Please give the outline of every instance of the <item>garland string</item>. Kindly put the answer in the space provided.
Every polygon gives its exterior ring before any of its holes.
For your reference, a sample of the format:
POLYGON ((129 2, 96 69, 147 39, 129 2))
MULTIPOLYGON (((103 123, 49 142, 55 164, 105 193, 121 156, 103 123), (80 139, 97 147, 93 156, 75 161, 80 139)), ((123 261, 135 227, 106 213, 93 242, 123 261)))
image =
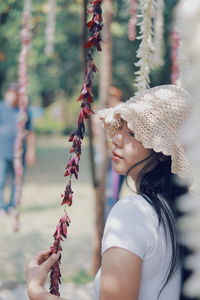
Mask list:
MULTIPOLYGON (((72 206, 73 192, 71 186, 71 181, 73 174, 76 179, 78 179, 80 157, 81 155, 81 146, 85 131, 85 120, 90 118, 90 116, 94 113, 91 108, 91 104, 93 101, 92 86, 94 75, 97 71, 97 68, 94 63, 93 58, 95 50, 102 51, 100 43, 101 43, 101 31, 103 26, 102 13, 101 5, 103 0, 95 0, 91 2, 87 12, 93 15, 91 19, 87 24, 89 31, 89 36, 88 40, 84 46, 89 49, 86 60, 86 66, 85 75, 80 95, 77 100, 82 102, 81 105, 81 109, 79 114, 77 123, 78 123, 76 130, 71 133, 69 140, 72 144, 70 150, 71 156, 69 161, 66 166, 66 170, 63 176, 69 176, 69 180, 66 186, 64 191, 61 195, 62 200, 61 205, 65 205, 72 206)), ((50 255, 59 251, 62 251, 61 242, 63 238, 67 238, 67 228, 70 223, 70 219, 65 210, 64 216, 60 219, 53 236, 54 238, 54 242, 50 249, 51 250, 50 255)), ((60 270, 61 256, 60 256, 59 260, 53 265, 51 270, 50 277, 50 293, 60 297, 59 289, 59 285, 61 282, 61 274, 60 270)))
POLYGON ((24 8, 22 16, 22 28, 20 36, 21 36, 21 51, 19 57, 19 68, 18 72, 19 90, 18 92, 19 96, 19 109, 17 129, 17 136, 15 141, 14 150, 14 160, 15 182, 16 187, 15 194, 15 202, 17 206, 20 204, 21 197, 22 183, 23 172, 24 170, 22 161, 23 149, 23 141, 26 134, 25 130, 25 126, 27 119, 27 109, 28 101, 27 88, 28 84, 27 69, 27 60, 31 44, 31 28, 30 24, 31 10, 31 0, 24 0, 24 8))

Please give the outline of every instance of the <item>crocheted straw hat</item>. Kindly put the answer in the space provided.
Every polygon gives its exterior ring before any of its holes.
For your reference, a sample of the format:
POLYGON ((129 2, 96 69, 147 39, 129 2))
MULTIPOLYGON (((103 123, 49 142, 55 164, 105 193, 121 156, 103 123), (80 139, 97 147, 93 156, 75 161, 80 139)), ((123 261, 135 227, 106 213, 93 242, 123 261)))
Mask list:
POLYGON ((151 88, 146 90, 129 99, 129 100, 120 104, 113 108, 103 109, 97 112, 97 114, 103 122, 103 127, 107 129, 109 135, 112 139, 122 119, 126 121, 129 129, 133 131, 136 139, 141 142, 145 148, 153 149, 156 152, 161 152, 166 155, 171 157, 172 163, 171 172, 182 177, 188 176, 190 171, 190 166, 178 134, 178 131, 189 116, 192 108, 192 104, 193 100, 187 91, 179 87, 172 85, 164 85, 151 88))

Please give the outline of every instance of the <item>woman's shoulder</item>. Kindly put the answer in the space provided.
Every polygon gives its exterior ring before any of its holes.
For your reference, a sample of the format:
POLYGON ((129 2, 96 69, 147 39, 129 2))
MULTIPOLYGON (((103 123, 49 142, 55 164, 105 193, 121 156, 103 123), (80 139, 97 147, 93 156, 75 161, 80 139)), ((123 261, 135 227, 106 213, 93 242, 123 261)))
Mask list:
POLYGON ((132 216, 137 214, 139 216, 149 218, 152 220, 152 219, 157 222, 157 215, 154 209, 150 203, 142 196, 138 194, 133 194, 119 199, 113 207, 111 211, 112 214, 119 213, 123 214, 124 213, 132 215, 132 216))
POLYGON ((111 210, 106 222, 102 244, 102 253, 107 249, 112 246, 116 246, 127 249, 143 258, 146 255, 150 253, 154 248, 156 241, 156 220, 153 209, 150 205, 142 196, 138 195, 131 195, 121 199, 115 204, 111 210))

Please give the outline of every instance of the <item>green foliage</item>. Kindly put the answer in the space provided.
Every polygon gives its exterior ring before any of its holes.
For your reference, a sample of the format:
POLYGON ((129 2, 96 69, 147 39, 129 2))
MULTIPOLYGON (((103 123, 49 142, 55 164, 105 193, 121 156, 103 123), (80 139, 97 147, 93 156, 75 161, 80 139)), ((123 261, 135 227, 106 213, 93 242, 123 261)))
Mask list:
MULTIPOLYGON (((80 69, 80 40, 81 28, 80 24, 81 20, 81 6, 75 1, 71 1, 57 0, 57 7, 56 31, 55 40, 55 51, 53 57, 48 58, 44 52, 45 43, 46 9, 46 1, 35 0, 32 4, 32 47, 28 63, 29 65, 29 83, 30 81, 29 91, 31 102, 40 102, 45 107, 56 100, 56 96, 59 91, 64 91, 66 96, 71 96, 78 87, 80 88, 82 73, 80 69)), ((1 89, 8 81, 17 80, 18 57, 20 52, 20 37, 19 37, 21 25, 22 7, 23 1, 16 1, 6 0, 0 3, 0 22, 1 26, 0 41, 2 46, 0 51, 2 59, 0 67, 1 79, 1 89)))
POLYGON ((35 132, 40 135, 41 134, 60 134, 64 129, 64 125, 62 120, 60 119, 55 119, 49 111, 48 109, 47 109, 42 117, 37 119, 35 122, 35 132))
POLYGON ((74 97, 76 99, 78 95, 73 96, 72 99, 66 101, 64 93, 58 93, 57 96, 56 101, 52 103, 44 110, 44 114, 40 117, 35 119, 34 126, 36 133, 41 135, 44 134, 70 134, 74 129, 74 124, 76 124, 77 119, 79 111, 79 106, 76 101, 73 101, 74 97))
MULTIPOLYGON (((30 102, 39 104, 45 107, 58 100, 61 94, 67 105, 73 100, 75 100, 80 91, 83 74, 81 57, 82 5, 82 0, 56 0, 57 6, 55 45, 55 51, 52 57, 47 57, 44 52, 45 44, 45 31, 47 15, 47 0, 34 0, 32 3, 32 47, 28 62, 29 66, 29 88, 30 102)), ((129 98, 134 92, 134 73, 136 69, 134 63, 136 60, 136 51, 140 41, 129 41, 128 36, 129 6, 128 1, 123 1, 113 1, 113 20, 111 29, 113 38, 113 84, 123 90, 125 99, 129 98)), ((20 51, 20 36, 21 20, 23 5, 23 1, 8 0, 0 1, 0 27, 1 25, 0 40, 1 45, 0 54, 0 92, 3 93, 3 88, 8 81, 17 79, 18 58, 20 51)), ((169 41, 170 25, 173 8, 178 0, 166 0, 165 5, 165 66, 162 68, 151 73, 152 86, 170 82, 170 48, 169 41)), ((98 99, 98 74, 94 83, 94 90, 95 98, 98 99)), ((74 102, 75 110, 77 112, 80 103, 74 102)), ((98 55, 96 55, 97 66, 99 65, 98 60, 98 55)))

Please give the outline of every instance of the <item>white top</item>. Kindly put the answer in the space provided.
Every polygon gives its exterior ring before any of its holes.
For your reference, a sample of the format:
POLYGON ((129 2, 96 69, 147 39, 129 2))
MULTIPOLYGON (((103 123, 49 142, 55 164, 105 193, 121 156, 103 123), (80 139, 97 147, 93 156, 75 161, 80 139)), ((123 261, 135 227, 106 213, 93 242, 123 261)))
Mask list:
MULTIPOLYGON (((119 200, 113 207, 109 215, 106 223, 102 240, 102 255, 108 248, 115 247, 119 247, 127 250, 141 257, 142 261, 142 271, 139 295, 138 300, 158 300, 158 294, 162 287, 165 280, 165 276, 168 270, 171 254, 171 249, 169 237, 167 238, 169 242, 167 245, 163 225, 158 226, 158 218, 156 212, 146 200, 141 196, 135 194, 119 200)), ((180 294, 180 269, 178 269, 163 290, 159 298, 159 300, 179 300, 180 294)), ((94 283, 95 295, 95 299, 99 300, 99 288, 100 284, 101 268, 100 268, 96 275, 94 283)))

